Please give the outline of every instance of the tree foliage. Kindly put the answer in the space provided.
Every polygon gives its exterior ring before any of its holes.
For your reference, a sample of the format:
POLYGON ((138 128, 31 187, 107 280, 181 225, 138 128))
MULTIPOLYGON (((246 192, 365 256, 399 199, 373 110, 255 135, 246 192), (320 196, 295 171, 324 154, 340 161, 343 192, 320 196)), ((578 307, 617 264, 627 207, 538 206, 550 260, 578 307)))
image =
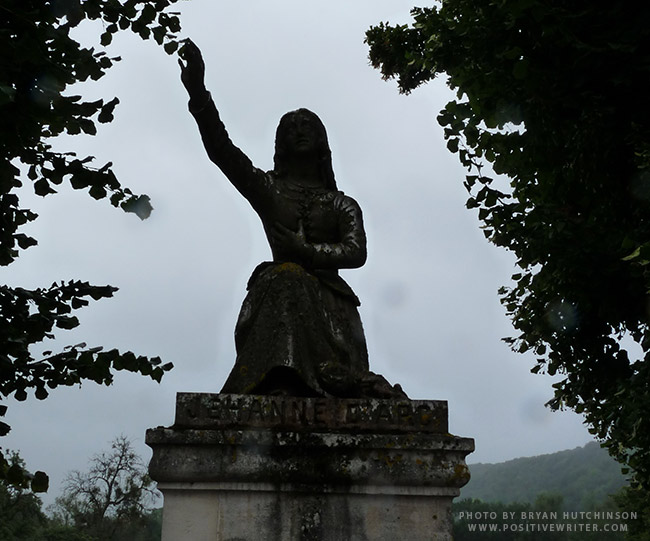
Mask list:
POLYGON ((73 471, 66 478, 62 496, 56 499, 54 510, 55 519, 61 524, 86 532, 92 540, 137 539, 148 533, 150 520, 148 519, 152 504, 157 500, 158 496, 154 483, 148 475, 146 467, 140 456, 136 454, 129 440, 122 435, 112 442, 110 451, 99 454, 92 458, 89 470, 85 472, 73 471))
MULTIPOLYGON (((7 541, 16 541, 26 539, 37 539, 47 519, 41 511, 41 501, 29 488, 29 484, 25 482, 19 482, 10 478, 9 480, 0 479, 0 539, 7 541)), ((24 472, 24 462, 16 452, 10 452, 7 457, 10 468, 17 472, 24 472)))
POLYGON ((567 407, 584 414, 591 432, 604 441, 612 455, 635 470, 637 482, 650 483, 650 328, 649 324, 650 256, 650 109, 647 102, 647 82, 650 78, 650 5, 581 0, 489 0, 479 3, 467 0, 445 0, 440 6, 413 9, 413 25, 378 25, 367 31, 371 62, 387 78, 397 78, 401 91, 408 92, 439 74, 447 74, 448 85, 458 94, 438 115, 449 148, 469 170, 464 183, 470 195, 466 207, 476 208, 486 238, 516 254, 519 271, 512 276, 513 284, 500 290, 501 299, 518 334, 507 340, 516 352, 534 351, 538 359, 533 371, 562 375, 549 406, 555 409, 567 407), (489 168, 502 177, 489 177, 489 168))
MULTIPOLYGON (((130 442, 122 436, 114 441, 110 452, 99 455, 92 460, 89 473, 71 472, 64 496, 58 498, 53 510, 53 516, 46 515, 42 510, 42 502, 26 484, 20 485, 5 479, 0 479, 0 540, 5 541, 124 541, 155 541, 161 538, 161 509, 149 510, 147 497, 152 491, 151 480, 147 477, 142 459, 133 452, 130 442), (94 494, 96 503, 88 504, 88 494, 94 494)), ((10 464, 24 470, 24 462, 16 452, 9 452, 8 457, 10 464)))
MULTIPOLYGON (((57 186, 67 182, 75 189, 87 190, 93 199, 108 199, 112 205, 146 218, 151 210, 148 196, 134 194, 117 180, 110 162, 99 167, 93 166, 93 156, 79 157, 73 152, 54 151, 50 141, 59 135, 96 134, 98 123, 111 122, 118 98, 88 101, 68 90, 76 83, 100 79, 120 57, 110 57, 105 49, 118 31, 131 30, 145 39, 151 37, 171 55, 178 47, 177 32, 181 29, 178 17, 166 10, 175 0, 3 0, 0 10, 0 184, 0 265, 12 264, 22 251, 37 244, 37 240, 22 230, 38 216, 19 202, 19 189, 25 184, 31 184, 36 194, 44 197, 56 192, 57 186), (73 37, 74 29, 88 20, 102 24, 100 43, 93 47, 85 47, 73 37)), ((117 288, 109 286, 94 286, 80 279, 31 290, 0 285, 0 398, 12 395, 18 400, 26 400, 28 388, 40 399, 47 398, 49 390, 61 385, 72 385, 88 379, 105 384, 111 384, 113 370, 128 370, 146 375, 158 381, 171 364, 162 365, 160 360, 79 344, 54 353, 34 354, 34 345, 53 337, 56 329, 72 329, 80 324, 73 312, 94 300, 111 297, 117 288)), ((0 479, 4 479, 10 465, 0 453, 0 479)), ((5 435, 11 427, 0 422, 0 436, 5 435)), ((6 406, 0 406, 0 416, 5 414, 6 406)))
POLYGON ((620 509, 635 513, 637 518, 636 520, 630 522, 629 529, 626 536, 626 541, 650 541, 650 492, 643 490, 639 487, 625 487, 614 495, 614 499, 620 509))

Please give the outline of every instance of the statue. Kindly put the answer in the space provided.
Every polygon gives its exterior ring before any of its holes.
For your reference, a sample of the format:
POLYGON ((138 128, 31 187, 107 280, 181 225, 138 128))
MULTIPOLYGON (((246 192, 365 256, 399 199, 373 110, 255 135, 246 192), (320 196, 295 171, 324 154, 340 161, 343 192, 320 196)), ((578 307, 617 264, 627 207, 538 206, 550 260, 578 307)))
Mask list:
POLYGON ((207 154, 235 187, 249 202, 260 218, 272 252, 273 260, 259 265, 252 274, 235 330, 236 362, 221 392, 243 394, 274 394, 295 396, 407 398, 399 385, 391 386, 383 377, 370 372, 364 332, 357 308, 361 304, 351 288, 338 274, 338 269, 361 267, 366 261, 366 240, 360 208, 354 200, 337 190, 325 128, 317 115, 305 108, 290 112, 282 116, 276 132, 274 169, 268 172, 257 169, 246 155, 231 142, 204 82, 205 67, 199 48, 188 39, 181 51, 181 79, 190 96, 189 109, 197 122, 207 154))

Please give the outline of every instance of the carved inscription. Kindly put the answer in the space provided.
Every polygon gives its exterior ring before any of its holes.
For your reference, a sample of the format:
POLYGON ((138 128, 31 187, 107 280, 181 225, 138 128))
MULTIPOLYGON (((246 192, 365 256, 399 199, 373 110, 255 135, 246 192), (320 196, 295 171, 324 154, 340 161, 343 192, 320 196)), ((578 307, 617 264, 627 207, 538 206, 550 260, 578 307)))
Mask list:
POLYGON ((441 401, 359 399, 332 399, 223 394, 179 393, 177 399, 176 426, 180 428, 218 428, 251 427, 297 430, 325 430, 391 432, 424 432, 447 433, 447 402, 441 401))
POLYGON ((325 401, 314 400, 310 403, 305 400, 296 399, 290 400, 271 400, 256 396, 243 399, 232 398, 228 395, 216 396, 212 395, 209 401, 194 401, 186 405, 188 417, 198 419, 205 417, 218 422, 222 422, 249 425, 259 423, 273 423, 324 424, 325 401))

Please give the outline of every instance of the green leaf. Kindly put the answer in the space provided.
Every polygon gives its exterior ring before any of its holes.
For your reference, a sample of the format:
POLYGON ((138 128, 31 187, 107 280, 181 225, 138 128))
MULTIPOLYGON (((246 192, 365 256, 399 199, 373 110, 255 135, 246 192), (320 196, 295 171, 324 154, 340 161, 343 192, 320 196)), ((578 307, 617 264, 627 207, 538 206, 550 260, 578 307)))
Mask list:
POLYGON ((19 486, 23 484, 25 480, 25 472, 22 466, 18 464, 14 464, 9 467, 6 474, 6 478, 9 483, 13 485, 19 486))
POLYGON ((154 39, 159 45, 163 44, 166 33, 166 29, 162 26, 158 26, 153 29, 152 32, 154 39))
POLYGON ((458 151, 459 146, 459 142, 458 138, 452 138, 454 139, 449 139, 447 143, 447 148, 453 153, 459 152, 458 151))
POLYGON ((171 55, 172 54, 176 52, 178 48, 178 42, 176 41, 170 41, 166 43, 165 43, 163 47, 166 53, 171 55))
POLYGON ((107 46, 112 42, 113 36, 110 32, 106 31, 101 35, 100 40, 100 42, 102 46, 107 46))
POLYGON ((82 119, 78 122, 80 127, 83 132, 89 135, 96 135, 97 131, 96 127, 93 121, 89 119, 82 119))
POLYGON ((133 371, 138 371, 138 362, 137 358, 131 351, 124 353, 121 357, 121 361, 123 366, 126 370, 133 371))
POLYGON ((56 317, 56 327, 67 330, 73 329, 79 325, 79 321, 77 317, 73 316, 62 316, 64 315, 56 317))
POLYGON ((88 305, 89 304, 87 300, 79 298, 74 298, 72 299, 71 300, 71 306, 73 309, 77 309, 88 305))
POLYGON ((36 471, 31 481, 31 490, 36 493, 43 493, 48 491, 49 487, 49 477, 44 472, 40 471, 36 471))
POLYGON ((641 252, 641 248, 639 245, 633 252, 626 256, 621 259, 624 261, 629 261, 633 259, 635 259, 639 257, 641 252))
POLYGON ((94 173, 82 167, 73 174, 70 179, 71 186, 75 189, 82 189, 87 187, 92 184, 94 173))
POLYGON ((114 111, 115 107, 119 104, 119 99, 116 97, 111 100, 107 103, 102 106, 100 113, 97 120, 101 123, 106 123, 111 122, 114 118, 114 111))
POLYGON ((89 191, 90 194, 93 198, 98 200, 103 198, 106 197, 107 193, 103 186, 97 185, 92 185, 89 191))
POLYGON ((14 238, 21 249, 26 249, 39 243, 35 239, 24 234, 20 233, 21 234, 14 234, 14 238))
POLYGON ((134 213, 142 220, 147 219, 150 215, 153 209, 150 203, 149 197, 145 195, 143 195, 136 197, 132 197, 120 205, 125 212, 134 213))
POLYGON ((110 197, 110 201, 113 206, 117 207, 125 196, 123 192, 116 192, 110 197))
POLYGON ((56 190, 53 189, 45 178, 42 178, 34 183, 34 192, 38 195, 43 197, 49 194, 56 193, 56 190))

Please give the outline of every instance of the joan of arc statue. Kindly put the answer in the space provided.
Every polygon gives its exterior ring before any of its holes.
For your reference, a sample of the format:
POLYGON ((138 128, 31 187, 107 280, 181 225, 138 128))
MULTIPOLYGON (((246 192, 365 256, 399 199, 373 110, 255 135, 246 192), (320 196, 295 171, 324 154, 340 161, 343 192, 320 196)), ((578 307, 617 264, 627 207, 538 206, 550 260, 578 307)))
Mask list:
POLYGON ((272 252, 272 261, 261 263, 253 272, 235 329, 236 362, 221 392, 245 394, 282 394, 298 396, 401 398, 406 396, 399 385, 392 386, 381 376, 370 372, 365 338, 358 311, 359 301, 350 287, 339 275, 338 269, 361 267, 366 261, 366 239, 360 207, 354 200, 337 189, 325 127, 316 114, 306 109, 293 110, 282 117, 277 129, 273 170, 265 172, 255 167, 250 160, 230 139, 204 81, 205 66, 199 48, 188 40, 181 51, 181 79, 190 96, 189 108, 197 123, 208 156, 251 205, 260 218, 272 252))

